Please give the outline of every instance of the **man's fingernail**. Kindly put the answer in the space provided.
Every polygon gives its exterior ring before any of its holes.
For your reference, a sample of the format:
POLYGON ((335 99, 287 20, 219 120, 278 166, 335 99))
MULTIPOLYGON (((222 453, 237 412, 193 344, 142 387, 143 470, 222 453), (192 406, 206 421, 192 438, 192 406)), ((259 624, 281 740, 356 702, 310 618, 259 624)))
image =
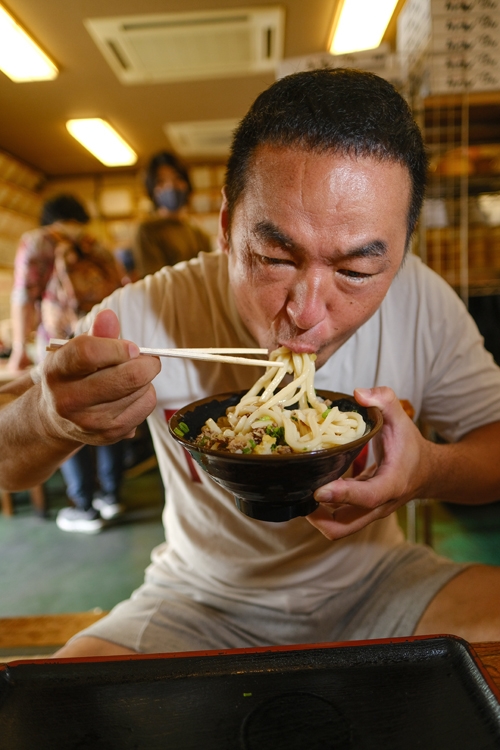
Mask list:
POLYGON ((356 387, 355 392, 365 398, 371 397, 372 393, 372 389, 364 388, 357 388, 356 387))
POLYGON ((135 343, 131 342, 130 344, 129 342, 128 349, 130 358, 136 358, 140 356, 140 352, 139 348, 135 343))
POLYGON ((322 503, 330 502, 332 499, 332 495, 331 491, 324 489, 320 489, 314 494, 314 498, 317 502, 322 503))

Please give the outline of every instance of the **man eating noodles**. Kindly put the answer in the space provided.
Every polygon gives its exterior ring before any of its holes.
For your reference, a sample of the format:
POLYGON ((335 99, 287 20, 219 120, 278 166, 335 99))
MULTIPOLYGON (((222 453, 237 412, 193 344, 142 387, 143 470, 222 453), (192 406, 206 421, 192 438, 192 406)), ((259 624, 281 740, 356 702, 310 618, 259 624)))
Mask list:
POLYGON ((408 250, 423 199, 427 164, 421 135, 404 100, 389 83, 371 74, 348 70, 303 72, 280 80, 260 95, 236 131, 229 160, 220 219, 220 251, 164 269, 114 293, 80 323, 80 334, 58 351, 49 354, 39 370, 8 387, 17 397, 0 412, 3 441, 0 463, 0 485, 13 490, 42 481, 81 444, 106 444, 128 437, 147 415, 166 491, 164 518, 167 542, 154 549, 143 585, 99 622, 79 634, 56 654, 62 656, 170 652, 447 633, 473 640, 500 640, 500 568, 454 563, 404 539, 394 511, 413 498, 434 498, 458 503, 483 504, 500 498, 500 371, 486 351, 476 327, 456 293, 408 250), (280 524, 251 520, 236 509, 232 496, 197 469, 168 433, 168 415, 189 402, 213 394, 249 388, 261 374, 258 367, 139 356, 138 347, 286 347, 298 353, 317 353, 315 387, 355 394, 359 404, 380 407, 385 421, 364 471, 356 477, 339 479, 315 491, 320 507, 309 516, 280 524), (399 403, 407 400, 443 439, 438 443, 427 441, 399 403))

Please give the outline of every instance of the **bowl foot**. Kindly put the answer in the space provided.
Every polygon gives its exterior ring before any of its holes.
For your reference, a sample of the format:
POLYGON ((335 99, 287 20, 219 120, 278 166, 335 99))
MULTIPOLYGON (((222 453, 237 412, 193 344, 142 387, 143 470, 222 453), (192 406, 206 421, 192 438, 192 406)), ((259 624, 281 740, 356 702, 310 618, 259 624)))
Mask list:
POLYGON ((288 503, 284 502, 266 502, 254 500, 235 495, 235 503, 238 509, 247 516, 258 520, 272 522, 281 522, 288 521, 296 517, 305 516, 311 513, 318 507, 318 503, 313 498, 312 494, 308 494, 307 496, 297 501, 288 503))

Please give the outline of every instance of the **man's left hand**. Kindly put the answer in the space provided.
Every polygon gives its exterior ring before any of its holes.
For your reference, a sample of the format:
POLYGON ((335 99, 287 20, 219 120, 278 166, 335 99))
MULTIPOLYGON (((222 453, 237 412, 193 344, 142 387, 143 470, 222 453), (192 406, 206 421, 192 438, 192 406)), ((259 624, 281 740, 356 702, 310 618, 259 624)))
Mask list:
POLYGON ((354 478, 338 479, 318 489, 315 493, 315 498, 320 504, 319 508, 307 517, 308 521, 329 539, 338 539, 356 532, 374 521, 385 517, 410 500, 421 495, 427 483, 426 472, 431 463, 430 456, 431 443, 424 438, 416 426, 405 412, 394 392, 385 386, 371 389, 357 389, 354 393, 357 401, 364 406, 376 406, 381 410, 384 421, 382 429, 373 440, 376 463, 354 478))

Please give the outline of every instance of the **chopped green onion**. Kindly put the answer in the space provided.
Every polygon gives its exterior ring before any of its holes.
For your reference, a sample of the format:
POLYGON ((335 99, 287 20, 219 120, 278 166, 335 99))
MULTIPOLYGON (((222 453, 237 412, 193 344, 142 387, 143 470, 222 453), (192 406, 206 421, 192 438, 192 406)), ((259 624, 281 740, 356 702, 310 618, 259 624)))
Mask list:
POLYGON ((322 419, 326 419, 327 416, 331 410, 331 408, 327 408, 322 414, 322 419))
POLYGON ((270 426, 265 429, 266 434, 277 439, 278 440, 284 440, 284 427, 270 426))
POLYGON ((272 421, 270 416, 266 415, 265 415, 261 417, 260 416, 259 421, 272 421))
POLYGON ((177 436, 183 438, 184 436, 184 432, 183 434, 182 430, 177 427, 173 430, 177 436))
POLYGON ((179 422, 178 426, 180 430, 181 430, 183 434, 186 434, 191 430, 185 422, 179 422))
POLYGON ((242 451, 243 454, 248 454, 252 452, 252 448, 247 446, 248 447, 243 448, 242 451))
POLYGON ((256 442, 252 439, 249 440, 249 445, 250 445, 252 449, 256 447, 256 442))

